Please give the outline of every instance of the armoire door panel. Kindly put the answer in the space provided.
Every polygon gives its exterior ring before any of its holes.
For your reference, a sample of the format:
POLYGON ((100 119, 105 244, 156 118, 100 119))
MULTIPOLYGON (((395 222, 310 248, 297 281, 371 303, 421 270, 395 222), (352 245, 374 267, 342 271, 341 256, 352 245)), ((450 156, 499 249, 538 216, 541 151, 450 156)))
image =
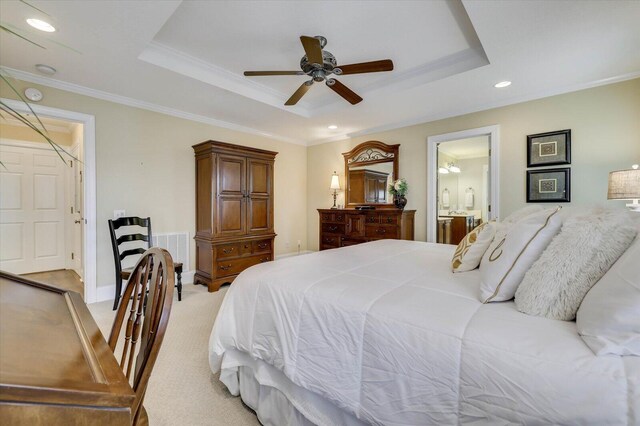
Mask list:
POLYGON ((267 196, 271 194, 271 184, 272 180, 271 178, 272 168, 271 163, 257 160, 249 159, 248 165, 249 195, 262 195, 267 196))
POLYGON ((266 231, 271 229, 270 204, 270 200, 267 198, 259 198, 253 197, 249 199, 249 213, 248 220, 249 218, 248 232, 255 232, 266 231))
POLYGON ((245 225, 246 221, 245 203, 243 197, 221 196, 218 199, 218 235, 243 235, 246 231, 245 225))
POLYGON ((217 162, 218 174, 218 194, 243 194, 246 189, 245 175, 246 159, 243 157, 220 155, 217 162))

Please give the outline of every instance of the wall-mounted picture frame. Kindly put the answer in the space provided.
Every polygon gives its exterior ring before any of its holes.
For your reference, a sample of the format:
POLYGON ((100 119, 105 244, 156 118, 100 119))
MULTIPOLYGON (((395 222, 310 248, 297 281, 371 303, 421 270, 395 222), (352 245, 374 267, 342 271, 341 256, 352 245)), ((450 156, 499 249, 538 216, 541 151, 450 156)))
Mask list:
POLYGON ((531 135, 527 135, 527 167, 538 167, 565 164, 571 164, 571 129, 556 131, 531 135))
POLYGON ((526 186, 527 202, 530 203, 555 202, 570 202, 570 182, 571 172, 569 167, 564 168, 535 170, 527 170, 526 186))

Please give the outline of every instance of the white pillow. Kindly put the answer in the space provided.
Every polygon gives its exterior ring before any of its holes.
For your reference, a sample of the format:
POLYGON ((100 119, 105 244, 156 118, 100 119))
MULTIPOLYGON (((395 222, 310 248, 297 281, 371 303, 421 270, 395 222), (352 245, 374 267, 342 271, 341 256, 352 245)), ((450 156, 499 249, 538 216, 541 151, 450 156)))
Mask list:
POLYGON ((520 209, 515 211, 500 221, 500 223, 505 224, 512 225, 529 216, 532 214, 537 213, 544 210, 539 204, 535 204, 533 205, 528 205, 520 209))
POLYGON ((539 258, 526 273, 515 294, 515 303, 518 310, 527 314, 540 316, 552 319, 569 321, 575 319, 580 304, 593 285, 602 277, 630 245, 636 234, 636 230, 631 224, 630 212, 620 209, 610 209, 597 208, 583 211, 565 219, 562 228, 539 258))
POLYGON ((516 290, 526 272, 537 259, 560 229, 562 221, 559 214, 560 207, 532 214, 519 221, 508 229, 505 234, 497 231, 496 236, 484 255, 480 265, 481 280, 480 291, 480 300, 484 303, 509 300, 513 298, 516 290))
MULTIPOLYGON (((593 287, 584 298, 577 313, 576 323, 579 334, 596 355, 631 355, 640 356, 640 235, 638 234, 632 244, 610 269, 593 287)), ((632 213, 636 215, 636 229, 640 234, 640 214, 632 213)))
POLYGON ((491 243, 494 236, 496 227, 495 222, 485 222, 474 229, 465 236, 458 245, 452 259, 452 272, 463 272, 470 271, 478 267, 484 254, 491 243))

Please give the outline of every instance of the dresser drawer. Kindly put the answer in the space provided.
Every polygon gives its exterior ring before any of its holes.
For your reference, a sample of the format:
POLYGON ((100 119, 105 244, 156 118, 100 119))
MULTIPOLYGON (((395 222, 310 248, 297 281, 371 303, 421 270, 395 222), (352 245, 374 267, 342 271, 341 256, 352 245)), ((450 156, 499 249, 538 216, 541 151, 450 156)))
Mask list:
POLYGON ((216 262, 216 276, 219 277, 234 275, 238 274, 249 267, 257 264, 266 262, 271 260, 271 253, 266 253, 266 254, 242 258, 230 260, 220 260, 216 262))
POLYGON ((373 214, 369 213, 366 217, 365 223, 369 225, 375 224, 388 225, 399 225, 401 220, 401 216, 397 214, 393 214, 377 213, 373 214))
POLYGON ((240 244, 235 243, 231 244, 220 245, 215 247, 216 257, 218 259, 240 256, 242 254, 240 248, 240 244))
POLYGON ((271 251, 271 241, 272 240, 268 239, 267 240, 263 240, 253 241, 252 244, 252 253, 272 252, 271 251))
POLYGON ((343 224, 329 223, 323 223, 322 225, 322 229, 323 233, 329 233, 344 234, 345 232, 345 225, 343 224))
POLYGON ((322 235, 320 241, 320 245, 323 246, 331 246, 332 248, 339 247, 340 243, 340 236, 338 235, 322 235))
POLYGON ((322 223, 329 222, 340 223, 344 223, 346 218, 345 214, 341 212, 333 212, 331 213, 323 213, 320 215, 320 219, 322 223))
POLYGON ((355 245, 360 244, 367 242, 367 240, 365 239, 356 239, 345 237, 343 237, 341 241, 341 246, 343 247, 355 245))
POLYGON ((371 225, 367 224, 365 228, 365 233, 366 237, 372 238, 385 239, 395 239, 399 238, 397 226, 379 225, 371 225))

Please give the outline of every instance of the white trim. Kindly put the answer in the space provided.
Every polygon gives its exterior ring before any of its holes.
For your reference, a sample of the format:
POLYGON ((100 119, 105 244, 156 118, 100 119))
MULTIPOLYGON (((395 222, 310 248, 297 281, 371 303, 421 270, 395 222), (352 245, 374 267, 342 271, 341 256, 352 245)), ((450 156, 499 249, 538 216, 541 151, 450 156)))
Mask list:
POLYGON ((308 250, 303 250, 299 252, 292 252, 281 254, 275 256, 275 260, 278 260, 290 257, 312 253, 312 251, 308 250))
MULTIPOLYGON (((519 96, 487 103, 479 106, 456 109, 418 117, 398 122, 370 128, 350 133, 346 135, 345 139, 368 135, 431 122, 444 119, 507 106, 563 94, 575 92, 606 85, 622 82, 640 77, 640 71, 613 77, 599 80, 592 82, 584 83, 562 87, 554 89, 541 91, 534 94, 519 96)), ((311 141, 308 145, 315 145, 333 142, 333 138, 311 141)))
MULTIPOLYGON (((90 303, 97 303, 107 301, 113 302, 115 294, 115 284, 109 284, 111 285, 101 286, 97 287, 96 298, 95 302, 87 302, 90 303)), ((183 285, 189 285, 193 284, 194 276, 196 271, 187 271, 182 273, 181 280, 183 285)), ((173 293, 178 297, 177 296, 177 291, 173 293)))
POLYGON ((282 136, 261 130, 203 116, 147 102, 54 79, 33 74, 7 67, 0 66, 4 70, 17 79, 116 103, 156 112, 167 115, 237 131, 266 137, 297 145, 312 146, 378 133, 463 115, 502 107, 558 95, 626 81, 640 77, 640 71, 633 72, 621 75, 589 82, 576 84, 529 94, 486 103, 481 105, 457 109, 413 118, 397 122, 364 129, 338 136, 307 141, 282 136))
MULTIPOLYGON (((84 218, 86 223, 84 237, 83 269, 84 273, 84 300, 88 303, 95 302, 97 295, 97 285, 96 246, 97 242, 96 233, 96 165, 95 117, 91 115, 34 104, 30 104, 34 112, 39 115, 59 119, 76 122, 83 124, 83 132, 84 154, 83 162, 85 166, 84 183, 84 218)), ((30 113, 28 106, 20 101, 2 98, 2 102, 17 111, 23 113, 30 113)))
MULTIPOLYGON (((26 141, 15 139, 0 138, 0 144, 4 146, 11 146, 25 148, 37 149, 49 151, 53 151, 53 149, 48 142, 40 142, 26 141)), ((59 145, 68 152, 72 146, 67 145, 59 145)))
POLYGON ((437 175, 438 169, 436 152, 438 143, 461 139, 488 135, 490 138, 490 173, 491 211, 489 214, 489 220, 494 219, 499 217, 499 206, 500 184, 499 179, 500 125, 489 126, 444 134, 429 136, 427 139, 428 161, 427 168, 428 172, 427 179, 427 242, 437 242, 436 230, 437 214, 436 196, 437 192, 437 175))
POLYGON ((223 128, 250 134, 257 135, 293 144, 306 146, 306 142, 301 140, 286 137, 277 135, 257 129, 237 124, 211 118, 163 106, 156 104, 98 90, 83 86, 33 74, 7 67, 0 67, 5 70, 13 77, 17 79, 42 85, 120 104, 151 111, 192 121, 204 123, 223 128))

